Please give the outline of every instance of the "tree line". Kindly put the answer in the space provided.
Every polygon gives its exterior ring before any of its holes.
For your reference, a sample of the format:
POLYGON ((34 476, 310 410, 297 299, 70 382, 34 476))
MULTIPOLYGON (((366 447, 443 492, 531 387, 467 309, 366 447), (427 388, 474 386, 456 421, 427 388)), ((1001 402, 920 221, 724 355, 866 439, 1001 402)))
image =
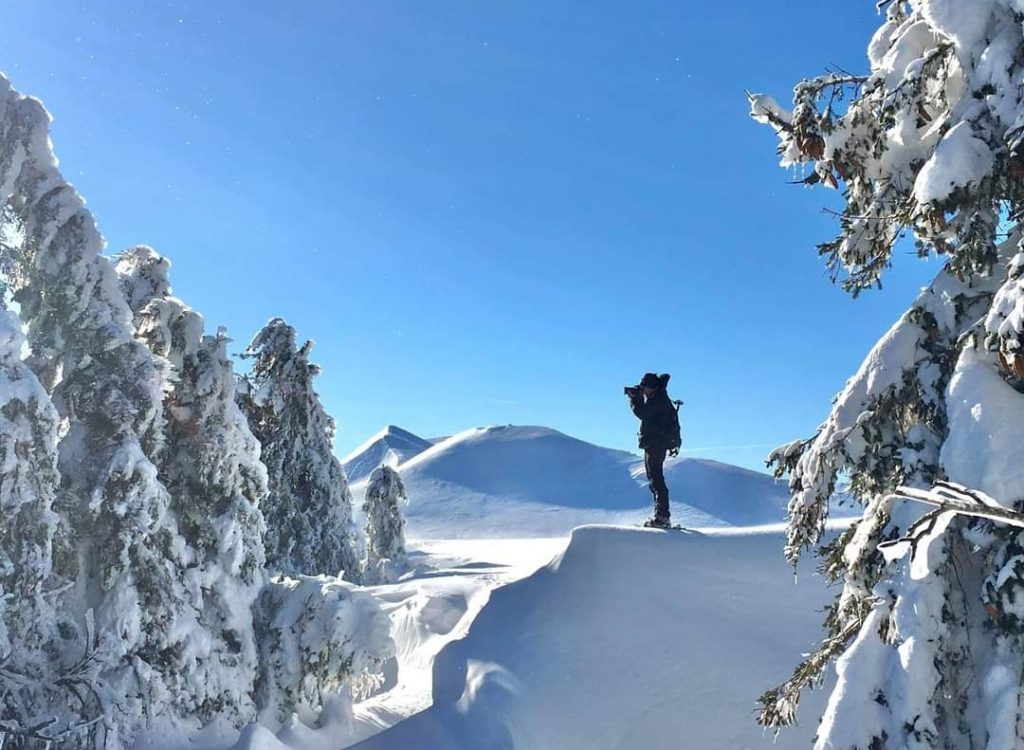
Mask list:
POLYGON ((394 654, 387 617, 361 583, 389 581, 404 559, 400 479, 390 468, 376 471, 367 494, 365 530, 353 525, 353 501, 342 466, 333 453, 334 420, 326 413, 313 386, 320 369, 310 361, 311 341, 298 345, 295 330, 279 317, 269 321, 245 349, 252 368, 241 376, 234 371, 225 330, 208 331, 201 315, 171 293, 168 260, 144 245, 108 259, 93 217, 59 169, 49 138, 49 116, 38 101, 21 95, 0 75, 0 503, 0 733, 6 746, 127 747, 141 732, 198 728, 215 719, 241 726, 259 719, 273 728, 293 714, 311 715, 332 695, 357 696, 375 688, 383 663, 394 654))

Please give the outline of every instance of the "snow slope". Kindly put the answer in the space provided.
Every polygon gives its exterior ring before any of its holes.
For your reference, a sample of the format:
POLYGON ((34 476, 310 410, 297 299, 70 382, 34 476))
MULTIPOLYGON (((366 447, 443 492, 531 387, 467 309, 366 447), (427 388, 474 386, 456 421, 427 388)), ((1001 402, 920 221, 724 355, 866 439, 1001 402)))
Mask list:
MULTIPOLYGON (((432 749, 612 750, 616 748, 793 748, 809 746, 815 721, 785 731, 774 745, 753 720, 757 695, 788 676, 804 651, 819 637, 820 607, 830 598, 818 578, 808 573, 796 581, 780 553, 784 540, 781 530, 724 531, 706 534, 592 526, 575 529, 564 553, 532 575, 495 591, 462 639, 451 643, 438 654, 433 667, 433 706, 354 746, 361 750, 432 749)), ((819 716, 828 690, 819 690, 806 696, 801 716, 819 716)))
POLYGON ((383 465, 387 465, 393 468, 431 447, 433 443, 395 426, 389 425, 369 439, 341 460, 350 483, 363 482, 377 468, 383 465))
MULTIPOLYGON (((408 536, 422 538, 552 537, 568 534, 573 527, 590 523, 635 524, 650 514, 651 498, 646 486, 642 459, 634 454, 593 445, 545 427, 508 426, 471 429, 451 437, 397 464, 411 502, 405 512, 408 536)), ((745 525, 782 522, 788 497, 787 487, 763 474, 708 460, 680 458, 666 462, 666 476, 671 490, 674 520, 690 527, 745 525)), ((353 481, 354 495, 359 502, 365 489, 365 481, 353 481)))
MULTIPOLYGON (((395 658, 385 666, 385 683, 377 694, 356 704, 353 711, 343 702, 331 701, 319 716, 294 717, 276 732, 255 722, 239 730, 223 720, 196 732, 186 734, 162 731, 147 734, 134 744, 131 750, 338 750, 375 734, 430 706, 432 693, 432 665, 437 654, 446 644, 463 637, 495 588, 530 575, 565 548, 566 539, 425 541, 408 554, 412 569, 400 582, 367 588, 388 615, 397 648, 395 658)), ((409 750, 420 747, 413 742, 409 750)))
POLYGON ((432 695, 432 667, 437 653, 447 644, 464 636, 493 589, 532 574, 564 549, 566 539, 426 540, 408 556, 414 572, 399 582, 370 589, 390 616, 397 649, 394 663, 388 666, 388 681, 381 692, 355 705, 354 728, 350 742, 370 736, 430 706, 432 695))

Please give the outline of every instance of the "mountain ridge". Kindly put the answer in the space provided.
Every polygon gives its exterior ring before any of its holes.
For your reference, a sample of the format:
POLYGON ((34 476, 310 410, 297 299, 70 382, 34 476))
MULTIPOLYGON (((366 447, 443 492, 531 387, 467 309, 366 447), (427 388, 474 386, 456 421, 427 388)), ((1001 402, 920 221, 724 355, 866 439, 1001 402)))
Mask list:
MULTIPOLYGON (((421 538, 482 538, 560 536, 585 523, 636 524, 650 513, 651 504, 641 457, 626 451, 598 446, 547 427, 509 425, 466 429, 434 445, 398 427, 386 427, 347 458, 358 470, 351 483, 357 499, 365 490, 366 478, 383 455, 402 476, 411 503, 404 510, 409 536, 421 538), (404 452, 393 450, 394 443, 402 443, 404 452)), ((672 496, 673 520, 691 527, 764 525, 783 522, 789 494, 786 485, 758 472, 709 459, 674 458, 666 462, 665 469, 672 496)))
POLYGON ((365 441, 341 460, 350 483, 361 481, 369 476, 375 468, 386 464, 394 468, 430 447, 430 442, 404 429, 394 425, 387 425, 365 441))

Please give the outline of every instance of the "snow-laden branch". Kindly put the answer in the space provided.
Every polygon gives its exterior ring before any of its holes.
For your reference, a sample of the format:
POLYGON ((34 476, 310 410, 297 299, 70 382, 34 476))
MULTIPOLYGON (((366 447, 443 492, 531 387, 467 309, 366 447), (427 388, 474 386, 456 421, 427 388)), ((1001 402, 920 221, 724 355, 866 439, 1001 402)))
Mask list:
POLYGON ((777 475, 789 474, 791 495, 786 553, 790 560, 819 542, 838 476, 848 476, 851 494, 865 505, 861 520, 821 549, 824 574, 845 584, 836 602, 826 610, 826 637, 786 684, 764 695, 762 719, 771 724, 787 724, 803 689, 814 685, 828 662, 836 662, 837 683, 818 728, 815 749, 1024 747, 1024 713, 1018 699, 1024 652, 1024 517, 1013 501, 1024 496, 1024 449, 1018 438, 1024 410, 1024 259, 1020 233, 1024 202, 1024 36, 1017 9, 1004 0, 880 2, 885 18, 868 45, 869 75, 862 83, 843 72, 798 83, 786 108, 767 95, 749 95, 752 117, 774 129, 781 166, 811 165, 814 172, 799 182, 843 188, 837 237, 817 247, 832 277, 854 295, 882 282, 900 238, 911 234, 918 255, 938 254, 948 259, 940 276, 874 348, 811 440, 787 444, 770 457, 777 475))
POLYGON ((985 493, 953 482, 944 481, 936 483, 930 490, 925 490, 906 487, 899 487, 896 492, 887 497, 888 501, 907 500, 933 506, 942 512, 951 512, 955 514, 989 519, 1024 529, 1024 513, 1007 508, 985 493))
POLYGON ((904 557, 910 551, 911 576, 917 580, 931 574, 927 554, 920 554, 918 549, 925 549, 934 541, 942 537, 952 520, 958 515, 992 520, 1024 530, 1024 514, 1001 505, 994 499, 981 491, 948 481, 941 481, 928 490, 905 487, 900 487, 885 499, 888 503, 902 500, 926 504, 934 508, 908 527, 900 538, 880 543, 878 548, 889 562, 904 557))

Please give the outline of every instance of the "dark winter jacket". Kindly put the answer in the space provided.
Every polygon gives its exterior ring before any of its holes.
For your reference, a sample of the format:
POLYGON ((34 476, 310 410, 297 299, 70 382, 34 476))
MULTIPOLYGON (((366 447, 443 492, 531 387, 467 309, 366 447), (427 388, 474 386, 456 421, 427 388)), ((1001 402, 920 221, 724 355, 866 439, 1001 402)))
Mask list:
POLYGON ((668 395, 666 388, 663 384, 659 389, 646 400, 642 395, 631 396, 631 405, 633 412, 641 421, 639 432, 639 448, 644 449, 666 450, 671 447, 675 433, 675 408, 668 395))

